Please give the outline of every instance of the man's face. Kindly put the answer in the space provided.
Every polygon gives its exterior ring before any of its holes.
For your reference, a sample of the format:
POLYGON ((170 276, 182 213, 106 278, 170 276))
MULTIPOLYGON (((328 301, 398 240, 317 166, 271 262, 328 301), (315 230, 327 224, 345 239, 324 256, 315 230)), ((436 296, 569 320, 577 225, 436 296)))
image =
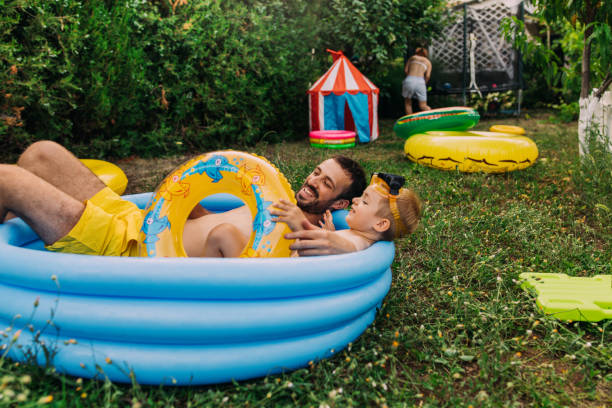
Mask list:
POLYGON ((303 211, 314 214, 321 214, 331 207, 338 198, 338 196, 348 188, 351 182, 349 175, 344 170, 334 159, 329 159, 324 161, 318 166, 314 170, 306 179, 300 190, 296 194, 297 204, 303 211))

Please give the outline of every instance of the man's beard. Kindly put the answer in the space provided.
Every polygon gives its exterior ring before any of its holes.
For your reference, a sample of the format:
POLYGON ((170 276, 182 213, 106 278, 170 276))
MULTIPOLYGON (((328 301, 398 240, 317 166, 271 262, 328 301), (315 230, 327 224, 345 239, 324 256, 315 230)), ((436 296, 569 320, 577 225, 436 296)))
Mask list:
POLYGON ((328 209, 330 209, 330 206, 331 202, 326 202, 326 203, 315 200, 316 201, 306 204, 301 204, 298 200, 298 205, 302 211, 312 214, 323 214, 328 209))
POLYGON ((326 202, 321 202, 318 198, 319 196, 317 190, 311 186, 305 183, 298 191, 295 196, 297 203, 298 207, 303 211, 312 214, 323 214, 326 210, 330 209, 331 203, 336 200, 330 200, 326 202), (298 197, 299 191, 305 186, 309 188, 313 193, 315 197, 313 201, 309 203, 302 203, 298 197))

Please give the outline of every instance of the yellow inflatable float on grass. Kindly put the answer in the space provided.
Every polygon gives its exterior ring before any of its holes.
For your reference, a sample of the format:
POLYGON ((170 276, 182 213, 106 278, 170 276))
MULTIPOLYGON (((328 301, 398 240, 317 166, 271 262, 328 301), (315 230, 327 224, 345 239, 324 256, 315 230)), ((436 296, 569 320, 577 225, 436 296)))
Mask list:
POLYGON ((521 127, 512 125, 494 125, 490 127, 489 131, 494 132, 502 133, 506 133, 520 135, 525 135, 525 129, 521 127))
POLYGON ((500 173, 523 169, 532 165, 538 157, 538 150, 536 145, 529 137, 507 133, 479 131, 431 131, 414 135, 407 139, 404 148, 407 157, 412 161, 426 166, 444 170, 458 170, 464 172, 477 172, 500 173))
POLYGON ((117 195, 122 195, 126 189, 128 182, 128 180, 125 174, 118 166, 106 161, 94 159, 80 159, 82 163, 92 171, 103 183, 114 191, 117 195))

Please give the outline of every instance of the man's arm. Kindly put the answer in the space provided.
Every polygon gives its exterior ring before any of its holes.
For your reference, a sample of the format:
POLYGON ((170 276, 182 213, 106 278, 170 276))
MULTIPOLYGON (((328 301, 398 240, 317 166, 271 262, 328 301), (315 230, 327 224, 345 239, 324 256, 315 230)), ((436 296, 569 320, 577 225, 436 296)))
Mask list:
POLYGON ((297 239, 289 248, 298 251, 299 256, 327 255, 347 253, 357 251, 354 243, 343 237, 336 232, 323 229, 318 229, 309 223, 303 223, 302 230, 289 233, 284 236, 288 239, 297 239))

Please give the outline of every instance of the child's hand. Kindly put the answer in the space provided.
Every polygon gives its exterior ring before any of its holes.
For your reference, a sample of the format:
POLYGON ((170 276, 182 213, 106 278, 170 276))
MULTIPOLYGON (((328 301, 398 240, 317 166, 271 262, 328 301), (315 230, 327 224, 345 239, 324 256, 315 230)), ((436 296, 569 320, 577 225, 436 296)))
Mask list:
POLYGON ((279 222, 285 222, 292 231, 299 231, 303 229, 302 225, 304 221, 308 222, 306 218, 299 207, 285 199, 281 199, 270 208, 270 213, 276 216, 272 221, 279 222))
POLYGON ((326 230, 332 231, 336 231, 335 226, 333 222, 333 218, 331 213, 330 210, 326 210, 325 214, 324 212, 323 218, 319 223, 322 228, 326 230))

